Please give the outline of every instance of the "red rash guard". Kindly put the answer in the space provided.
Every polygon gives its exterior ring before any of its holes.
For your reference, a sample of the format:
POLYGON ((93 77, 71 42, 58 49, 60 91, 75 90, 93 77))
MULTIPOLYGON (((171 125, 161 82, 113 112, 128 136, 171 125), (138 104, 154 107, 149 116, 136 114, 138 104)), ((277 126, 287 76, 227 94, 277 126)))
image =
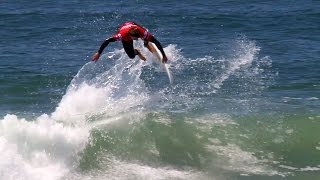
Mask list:
POLYGON ((131 58, 135 57, 136 53, 136 52, 133 46, 133 40, 136 40, 130 35, 129 31, 135 27, 138 31, 137 36, 136 34, 134 38, 139 38, 144 39, 145 43, 149 41, 155 44, 157 47, 161 52, 164 58, 166 56, 162 47, 160 43, 152 34, 148 32, 148 30, 141 26, 133 22, 125 22, 120 28, 118 32, 111 37, 105 40, 101 45, 98 51, 99 54, 101 54, 105 48, 106 47, 107 47, 110 42, 120 41, 121 40, 123 45, 126 52, 129 56, 131 58))
POLYGON ((138 25, 133 22, 128 22, 122 25, 117 33, 113 35, 113 38, 118 41, 120 40, 123 41, 131 41, 133 40, 129 32, 132 28, 136 28, 139 32, 139 38, 143 39, 144 40, 150 41, 152 34, 147 31, 148 30, 138 25))

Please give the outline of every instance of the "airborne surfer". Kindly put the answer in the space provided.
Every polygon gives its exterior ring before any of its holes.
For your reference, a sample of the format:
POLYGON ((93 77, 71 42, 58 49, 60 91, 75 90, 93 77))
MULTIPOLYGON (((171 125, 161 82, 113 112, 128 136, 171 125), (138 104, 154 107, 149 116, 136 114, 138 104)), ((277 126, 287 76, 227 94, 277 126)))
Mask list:
POLYGON ((98 51, 93 55, 92 60, 93 61, 97 61, 105 48, 111 42, 119 41, 121 40, 125 51, 129 58, 133 59, 137 55, 138 55, 140 59, 144 61, 146 60, 145 56, 141 53, 139 49, 135 49, 133 46, 133 40, 138 40, 136 39, 140 38, 144 40, 144 47, 148 47, 149 51, 148 43, 149 41, 155 44, 160 51, 163 57, 162 62, 166 63, 168 59, 159 41, 145 28, 133 22, 126 22, 120 27, 118 32, 111 37, 105 40, 101 45, 98 51))

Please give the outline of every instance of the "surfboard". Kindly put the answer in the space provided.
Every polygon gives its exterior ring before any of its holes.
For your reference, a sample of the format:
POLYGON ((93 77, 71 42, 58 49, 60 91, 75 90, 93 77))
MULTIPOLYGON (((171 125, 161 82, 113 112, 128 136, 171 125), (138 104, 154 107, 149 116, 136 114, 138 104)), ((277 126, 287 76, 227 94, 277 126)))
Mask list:
POLYGON ((154 43, 150 42, 148 42, 148 46, 147 47, 149 50, 163 66, 163 67, 167 74, 171 85, 173 82, 173 78, 168 67, 168 64, 164 62, 163 61, 163 57, 161 52, 154 43))

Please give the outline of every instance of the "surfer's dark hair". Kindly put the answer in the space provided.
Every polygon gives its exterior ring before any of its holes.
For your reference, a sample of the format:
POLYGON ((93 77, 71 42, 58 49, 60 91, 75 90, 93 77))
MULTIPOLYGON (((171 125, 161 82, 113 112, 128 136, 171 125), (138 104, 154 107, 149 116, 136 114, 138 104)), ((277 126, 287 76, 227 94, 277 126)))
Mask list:
POLYGON ((135 37, 139 37, 139 30, 138 29, 134 27, 135 28, 133 28, 129 30, 129 34, 135 37))

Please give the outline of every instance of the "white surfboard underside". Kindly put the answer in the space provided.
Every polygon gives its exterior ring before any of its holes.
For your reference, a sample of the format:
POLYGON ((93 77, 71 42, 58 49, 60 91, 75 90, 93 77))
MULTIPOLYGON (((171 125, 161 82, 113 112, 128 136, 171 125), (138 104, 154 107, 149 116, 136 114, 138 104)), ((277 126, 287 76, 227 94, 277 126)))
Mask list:
POLYGON ((168 67, 167 63, 165 63, 163 62, 163 58, 162 54, 155 44, 151 42, 148 42, 149 49, 157 59, 157 60, 161 61, 160 62, 163 66, 168 76, 170 83, 171 85, 173 82, 173 78, 168 67))

